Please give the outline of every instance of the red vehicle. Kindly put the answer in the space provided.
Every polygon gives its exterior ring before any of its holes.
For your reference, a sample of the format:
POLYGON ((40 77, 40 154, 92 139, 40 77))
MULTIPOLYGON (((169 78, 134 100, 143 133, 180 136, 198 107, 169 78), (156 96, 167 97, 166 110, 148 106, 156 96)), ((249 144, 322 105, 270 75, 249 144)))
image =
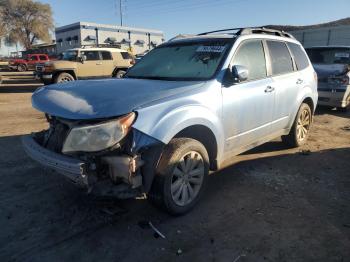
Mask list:
POLYGON ((17 71, 22 72, 29 70, 35 70, 35 67, 37 63, 44 63, 51 60, 50 59, 49 56, 45 54, 28 54, 26 58, 25 59, 21 59, 19 58, 10 60, 9 64, 9 68, 17 71))

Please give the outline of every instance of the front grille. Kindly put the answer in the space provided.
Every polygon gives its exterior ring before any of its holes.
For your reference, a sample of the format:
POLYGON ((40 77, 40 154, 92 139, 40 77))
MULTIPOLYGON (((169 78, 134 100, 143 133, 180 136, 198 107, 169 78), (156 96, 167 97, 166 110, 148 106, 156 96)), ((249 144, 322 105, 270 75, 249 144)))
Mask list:
POLYGON ((64 142, 67 136, 69 131, 69 127, 66 125, 58 121, 56 121, 50 125, 50 129, 47 131, 45 145, 46 148, 57 153, 61 153, 63 145, 64 142))

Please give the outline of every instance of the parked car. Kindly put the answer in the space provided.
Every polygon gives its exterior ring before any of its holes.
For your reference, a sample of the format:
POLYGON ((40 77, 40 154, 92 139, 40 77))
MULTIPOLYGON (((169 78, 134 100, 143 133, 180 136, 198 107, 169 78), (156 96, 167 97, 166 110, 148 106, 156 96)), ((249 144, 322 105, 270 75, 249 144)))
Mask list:
POLYGON ((306 49, 310 59, 318 75, 318 84, 319 100, 318 104, 327 106, 336 107, 341 111, 346 111, 350 103, 350 85, 349 81, 350 77, 350 46, 326 46, 324 47, 314 47, 306 49))
POLYGON ((46 84, 58 83, 86 79, 113 77, 119 78, 123 76, 128 68, 134 64, 134 59, 127 51, 115 48, 75 48, 64 52, 58 60, 42 64, 37 65, 35 75, 46 84))
POLYGON ((186 213, 195 205, 204 192, 209 171, 221 169, 224 162, 236 155, 280 136, 287 144, 297 147, 306 143, 317 101, 317 77, 302 46, 289 34, 279 31, 262 28, 247 28, 236 31, 232 34, 214 34, 210 32, 193 37, 164 43, 151 51, 128 71, 123 79, 72 82, 60 85, 51 85, 39 89, 32 96, 33 107, 45 113, 50 125, 50 129, 23 137, 24 149, 33 159, 65 176, 92 194, 122 198, 145 196, 155 204, 175 215, 186 213))
POLYGON ((48 55, 46 54, 29 54, 25 57, 27 58, 18 58, 10 60, 9 64, 9 68, 13 70, 17 70, 18 72, 22 72, 30 70, 35 70, 35 67, 37 63, 42 63, 50 61, 50 59, 48 55))

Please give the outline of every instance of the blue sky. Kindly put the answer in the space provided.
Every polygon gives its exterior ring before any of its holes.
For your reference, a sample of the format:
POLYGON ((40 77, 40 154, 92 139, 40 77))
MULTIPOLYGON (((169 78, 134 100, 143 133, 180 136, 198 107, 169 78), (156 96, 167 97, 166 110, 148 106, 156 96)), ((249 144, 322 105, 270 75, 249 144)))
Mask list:
MULTIPOLYGON (((350 0, 233 0, 132 0, 122 0, 123 4, 125 25, 130 26, 159 29, 165 32, 167 39, 179 33, 196 33, 213 29, 230 27, 255 26, 269 24, 280 24, 303 25, 329 21, 350 16, 349 12, 350 8, 350 0)), ((54 14, 56 25, 60 26, 79 21, 84 21, 115 24, 119 23, 119 16, 117 13, 116 0, 42 0, 41 1, 51 4, 54 14)))
MULTIPOLYGON (((167 40, 178 33, 196 33, 223 28, 266 25, 266 24, 272 24, 304 25, 330 21, 350 16, 350 0, 234 0, 130 0, 123 0, 124 25, 138 27, 157 29, 164 31, 167 40)), ((116 3, 118 0, 39 0, 51 5, 53 11, 56 26, 62 26, 71 23, 82 21, 112 24, 119 24, 120 20, 116 3)))

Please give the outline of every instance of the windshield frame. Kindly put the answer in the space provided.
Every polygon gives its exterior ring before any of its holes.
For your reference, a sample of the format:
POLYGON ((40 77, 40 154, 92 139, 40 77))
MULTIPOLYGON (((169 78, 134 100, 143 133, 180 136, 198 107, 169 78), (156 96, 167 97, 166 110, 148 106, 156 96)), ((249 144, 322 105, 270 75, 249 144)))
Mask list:
POLYGON ((209 44, 215 42, 221 41, 227 43, 227 47, 213 74, 209 77, 167 77, 135 76, 128 76, 128 72, 133 68, 131 66, 124 76, 124 78, 137 79, 163 80, 168 81, 206 81, 210 80, 215 79, 221 70, 230 53, 231 50, 237 38, 206 38, 204 39, 199 39, 183 40, 171 42, 167 42, 158 46, 147 53, 144 57, 148 56, 155 50, 162 48, 182 46, 189 45, 204 44, 209 44))

